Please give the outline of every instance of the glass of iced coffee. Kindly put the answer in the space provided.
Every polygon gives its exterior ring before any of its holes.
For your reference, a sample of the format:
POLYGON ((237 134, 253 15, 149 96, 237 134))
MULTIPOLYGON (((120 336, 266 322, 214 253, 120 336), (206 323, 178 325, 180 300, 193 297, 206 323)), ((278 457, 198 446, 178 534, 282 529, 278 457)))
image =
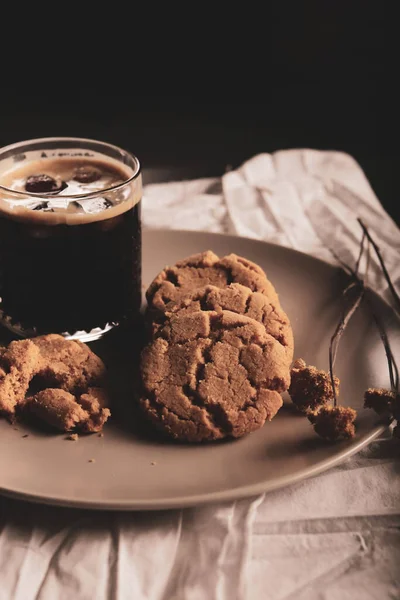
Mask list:
POLYGON ((141 224, 140 220, 141 178, 139 161, 135 156, 115 146, 97 141, 75 138, 45 138, 18 143, 0 149, 0 319, 5 326, 24 337, 52 332, 87 341, 97 339, 115 326, 136 319, 141 303, 141 224))

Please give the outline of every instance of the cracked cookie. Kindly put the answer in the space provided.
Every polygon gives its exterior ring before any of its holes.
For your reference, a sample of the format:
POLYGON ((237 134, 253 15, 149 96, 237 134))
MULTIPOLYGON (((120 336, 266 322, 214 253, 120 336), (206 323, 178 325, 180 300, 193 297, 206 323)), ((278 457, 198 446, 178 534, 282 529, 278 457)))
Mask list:
POLYGON ((265 273, 259 266, 244 258, 233 254, 220 258, 210 250, 189 257, 184 260, 177 262, 175 266, 165 267, 157 276, 150 285, 146 293, 148 305, 147 315, 150 320, 155 319, 168 310, 171 303, 178 303, 185 297, 196 289, 211 285, 222 288, 232 283, 238 283, 267 296, 275 305, 279 307, 279 299, 274 287, 267 278, 265 273))
POLYGON ((141 365, 144 392, 141 401, 141 406, 150 420, 161 430, 178 440, 193 442, 217 440, 226 437, 240 437, 263 426, 266 420, 271 420, 282 405, 281 393, 288 388, 290 379, 288 358, 284 347, 273 337, 266 332, 262 324, 248 317, 223 310, 219 311, 180 311, 169 315, 155 337, 143 351, 141 365))
POLYGON ((106 371, 103 361, 90 350, 88 346, 78 341, 66 340, 58 334, 50 334, 28 340, 12 341, 7 348, 0 348, 0 413, 12 420, 18 410, 23 415, 32 412, 50 424, 54 424, 58 429, 69 430, 75 419, 81 430, 88 431, 99 431, 111 412, 106 407, 105 392, 100 386, 104 383, 106 371))
POLYGON ((163 324, 170 313, 175 313, 182 310, 186 312, 194 312, 199 310, 216 311, 227 310, 253 319, 263 324, 267 333, 273 337, 285 347, 289 361, 293 358, 294 345, 293 334, 290 322, 285 312, 265 295, 258 292, 254 292, 247 287, 235 283, 223 288, 218 288, 214 286, 208 286, 196 290, 185 297, 169 305, 169 311, 160 316, 152 325, 153 336, 163 324))

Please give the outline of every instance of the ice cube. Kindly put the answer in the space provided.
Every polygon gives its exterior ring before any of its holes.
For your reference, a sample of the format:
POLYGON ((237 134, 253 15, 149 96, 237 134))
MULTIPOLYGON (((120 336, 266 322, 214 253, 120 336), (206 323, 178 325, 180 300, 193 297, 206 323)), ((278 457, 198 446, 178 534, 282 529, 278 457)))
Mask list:
POLYGON ((64 199, 61 197, 49 198, 47 201, 49 208, 54 210, 55 211, 62 210, 67 210, 69 204, 69 200, 68 199, 64 199))
POLYGON ((28 203, 24 203, 24 207, 34 211, 54 212, 53 208, 50 206, 48 201, 40 200, 39 200, 32 202, 28 203))
POLYGON ((98 198, 79 200, 76 201, 76 205, 77 203, 85 213, 90 214, 96 214, 101 212, 113 206, 112 202, 110 202, 107 198, 99 197, 98 198))

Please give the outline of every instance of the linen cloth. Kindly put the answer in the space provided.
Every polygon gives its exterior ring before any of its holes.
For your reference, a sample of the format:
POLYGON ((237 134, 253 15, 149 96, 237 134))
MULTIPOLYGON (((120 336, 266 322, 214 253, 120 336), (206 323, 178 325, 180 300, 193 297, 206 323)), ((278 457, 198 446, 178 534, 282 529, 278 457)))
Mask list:
MULTIPOLYGON (((0 600, 237 600, 343 600, 400 598, 400 444, 388 433, 360 453, 320 476, 259 497, 212 506, 170 511, 130 513, 102 512, 46 507, 0 497, 0 600)), ((304 149, 257 155, 237 169, 217 178, 145 186, 143 205, 144 228, 171 228, 220 232, 272 241, 335 263, 332 250, 351 265, 357 256, 361 231, 355 217, 361 217, 370 228, 384 256, 396 288, 400 282, 400 232, 380 204, 358 164, 347 154, 304 149)), ((370 284, 390 299, 376 260, 372 256, 370 284)))

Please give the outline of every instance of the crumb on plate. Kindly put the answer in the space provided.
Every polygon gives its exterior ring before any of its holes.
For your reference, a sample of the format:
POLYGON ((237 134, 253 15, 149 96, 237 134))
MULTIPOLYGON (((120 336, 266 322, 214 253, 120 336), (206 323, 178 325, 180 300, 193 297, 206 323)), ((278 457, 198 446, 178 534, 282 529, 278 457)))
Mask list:
MULTIPOLYGON (((326 405, 334 399, 332 385, 329 373, 318 369, 315 366, 309 365, 302 359, 297 359, 294 363, 291 370, 291 383, 288 391, 292 401, 300 412, 307 415, 310 412, 315 412, 321 407, 326 405)), ((337 395, 338 395, 340 380, 335 376, 334 380, 337 395)))
POLYGON ((328 406, 322 406, 318 411, 308 416, 309 420, 313 424, 315 432, 321 437, 329 441, 335 441, 346 438, 353 438, 355 435, 355 428, 354 421, 357 415, 356 411, 350 407, 336 406, 338 407, 328 406))
POLYGON ((372 409, 379 415, 383 415, 384 413, 391 412, 393 406, 395 402, 396 397, 395 393, 387 389, 379 388, 368 388, 364 395, 364 408, 368 408, 372 409))

